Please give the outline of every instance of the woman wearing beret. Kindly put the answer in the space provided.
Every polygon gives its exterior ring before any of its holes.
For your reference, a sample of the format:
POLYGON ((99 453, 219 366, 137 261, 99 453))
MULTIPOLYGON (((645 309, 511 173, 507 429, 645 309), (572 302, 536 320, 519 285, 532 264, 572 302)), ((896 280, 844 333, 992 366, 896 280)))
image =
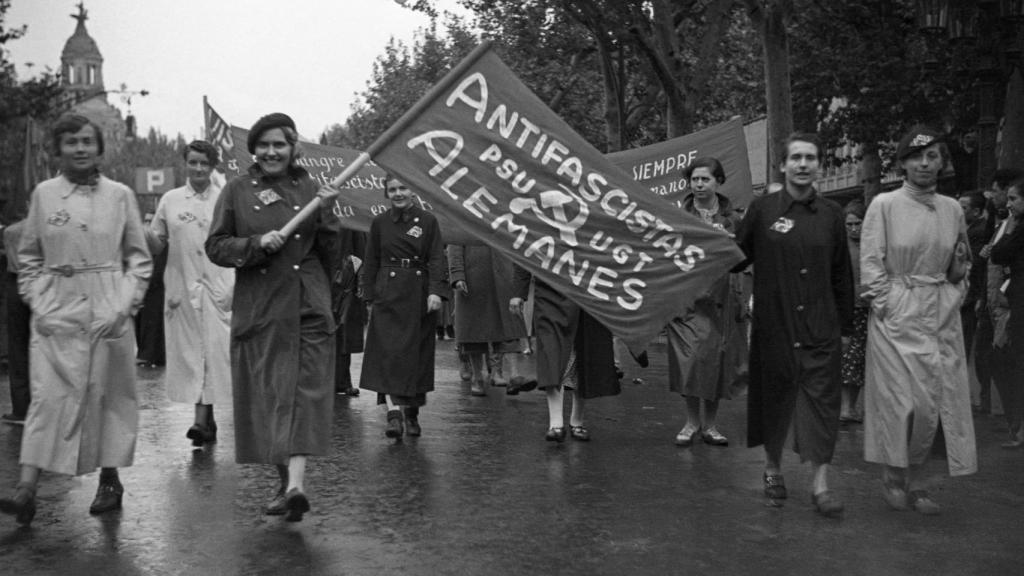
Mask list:
POLYGON ((914 126, 899 143, 896 156, 906 180, 900 189, 875 197, 867 211, 861 236, 861 284, 867 288, 861 295, 870 300, 865 379, 865 460, 883 465, 883 497, 892 510, 913 510, 929 516, 941 512, 926 490, 924 468, 938 429, 943 431, 950 475, 974 474, 978 466, 959 307, 966 291, 965 270, 958 266, 970 257, 966 242, 966 222, 958 201, 937 193, 938 175, 948 162, 949 153, 938 132, 923 126, 914 126))
POLYGON ((59 118, 52 131, 54 150, 61 164, 61 176, 40 183, 34 191, 18 250, 20 294, 31 309, 30 387, 31 399, 21 443, 20 480, 13 496, 0 500, 0 511, 14 515, 18 523, 28 525, 36 514, 35 493, 41 470, 79 476, 100 468, 99 486, 89 513, 100 514, 121 508, 124 490, 117 469, 132 465, 138 427, 135 366, 135 341, 132 316, 140 307, 153 268, 133 191, 103 176, 98 169, 104 146, 101 129, 86 117, 72 115, 59 118))
POLYGON ((267 515, 286 515, 287 521, 299 521, 310 506, 303 487, 307 457, 326 455, 330 445, 333 401, 334 333, 329 282, 335 234, 319 211, 286 237, 279 231, 305 204, 324 194, 299 164, 298 138, 294 122, 287 115, 276 113, 261 117, 250 130, 247 144, 257 161, 246 174, 227 183, 217 203, 209 236, 204 247, 213 263, 236 270, 231 329, 231 354, 237 463, 275 464, 280 477, 280 488, 266 508, 267 515))
POLYGON ((370 227, 361 280, 362 297, 372 306, 359 387, 378 392, 378 404, 385 408, 387 420, 385 436, 399 440, 405 432, 413 437, 422 434, 418 418, 419 408, 426 403, 426 394, 434 389, 434 377, 436 313, 441 307, 445 281, 442 238, 436 218, 418 206, 411 190, 400 180, 389 174, 385 176, 385 194, 391 205, 390 209, 374 218, 370 227))
POLYGON ((230 326, 234 271, 210 263, 203 249, 221 189, 211 181, 211 174, 220 159, 217 149, 207 141, 195 140, 183 149, 188 179, 185 186, 169 191, 160 198, 154 218, 146 232, 151 251, 156 255, 167 249, 164 277, 165 291, 161 309, 165 317, 167 360, 166 384, 168 397, 173 401, 194 404, 196 418, 186 434, 196 448, 217 440, 217 426, 213 415, 214 404, 231 403, 230 344, 230 326))

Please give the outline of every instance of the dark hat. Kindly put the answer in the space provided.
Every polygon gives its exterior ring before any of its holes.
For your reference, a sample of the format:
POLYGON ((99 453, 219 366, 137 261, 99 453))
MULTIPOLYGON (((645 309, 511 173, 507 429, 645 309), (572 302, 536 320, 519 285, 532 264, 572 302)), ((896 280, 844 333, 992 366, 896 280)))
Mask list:
POLYGON ((896 151, 896 156, 897 160, 901 161, 911 154, 943 140, 943 134, 923 124, 919 124, 912 127, 901 139, 898 144, 896 151))
POLYGON ((247 140, 248 151, 254 155, 255 146, 257 139, 266 131, 276 128, 288 127, 294 131, 297 131, 294 121, 287 115, 283 113, 272 113, 262 117, 255 122, 249 132, 247 140))

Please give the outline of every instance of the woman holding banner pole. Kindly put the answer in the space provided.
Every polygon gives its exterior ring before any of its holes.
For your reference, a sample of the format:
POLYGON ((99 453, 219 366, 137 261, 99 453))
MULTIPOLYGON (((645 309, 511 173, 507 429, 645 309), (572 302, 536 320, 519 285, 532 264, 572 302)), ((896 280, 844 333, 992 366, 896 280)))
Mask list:
POLYGON ((299 521, 311 507, 303 489, 307 457, 328 454, 333 413, 334 329, 329 282, 337 236, 318 208, 300 222, 292 221, 303 205, 317 206, 317 198, 332 197, 336 192, 319 187, 297 162, 300 152, 295 124, 286 114, 276 113, 261 117, 250 130, 247 143, 256 160, 247 173, 226 184, 217 203, 205 252, 215 264, 236 269, 231 332, 231 354, 237 463, 275 464, 280 478, 280 488, 265 510, 268 515, 286 515, 286 521, 299 521))
POLYGON ((419 408, 426 403, 426 394, 434 389, 434 374, 436 313, 441 307, 445 281, 442 237, 436 218, 418 206, 411 190, 400 180, 389 174, 385 178, 385 194, 391 205, 390 209, 374 218, 371 223, 364 260, 361 286, 363 299, 372 305, 359 387, 378 392, 378 404, 385 407, 387 420, 385 434, 388 438, 401 439, 402 435, 418 436, 422 433, 418 420, 419 408))
MULTIPOLYGON (((666 327, 668 344, 668 371, 670 390, 681 394, 686 401, 687 421, 674 440, 678 446, 690 446, 698 432, 704 443, 715 446, 728 446, 728 439, 716 427, 716 417, 720 400, 730 398, 733 386, 742 382, 746 372, 746 313, 740 275, 726 273, 681 316, 673 319, 666 327), (703 422, 700 414, 703 406, 703 422)), ((696 158, 687 167, 684 174, 692 191, 684 200, 683 209, 715 228, 732 235, 739 224, 740 215, 732 209, 729 199, 717 191, 726 179, 723 167, 715 157, 696 158)))

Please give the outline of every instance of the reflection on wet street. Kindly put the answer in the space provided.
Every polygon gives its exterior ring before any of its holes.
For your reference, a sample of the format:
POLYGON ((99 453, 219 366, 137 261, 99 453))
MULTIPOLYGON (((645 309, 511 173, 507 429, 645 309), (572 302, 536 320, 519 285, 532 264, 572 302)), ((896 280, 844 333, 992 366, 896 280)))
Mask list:
MULTIPOLYGON (((684 418, 683 400, 667 392, 664 349, 651 349, 652 368, 626 365, 622 396, 588 402, 587 422, 594 439, 590 442, 545 443, 546 405, 542 392, 505 396, 502 388, 490 388, 488 397, 473 397, 459 378, 452 341, 438 342, 437 388, 420 417, 424 436, 396 443, 383 437, 384 417, 371 393, 336 399, 332 457, 311 460, 306 485, 313 509, 298 525, 261 514, 278 483, 272 467, 235 465, 230 410, 219 405, 220 443, 194 452, 184 434, 192 419, 192 406, 169 404, 163 393, 163 369, 140 368, 141 428, 134 467, 123 469, 124 510, 101 517, 88 516, 98 474, 75 478, 44 474, 38 495, 39 511, 30 529, 19 529, 10 517, 0 517, 0 572, 6 575, 349 574, 567 574, 1019 574, 1024 535, 1017 522, 1024 504, 1024 451, 1001 450, 1002 418, 989 416, 976 419, 980 473, 963 479, 948 479, 942 462, 933 462, 934 496, 944 507, 938 518, 888 511, 881 499, 876 468, 863 463, 861 426, 843 427, 837 448, 833 484, 848 507, 844 518, 830 521, 813 513, 808 490, 811 474, 788 453, 784 465, 791 496, 783 508, 769 507, 761 494, 762 452, 745 447, 745 399, 724 402, 718 422, 732 443, 726 449, 701 444, 679 449, 672 441, 684 418)), ((10 491, 16 483, 20 427, 0 428, 0 490, 10 491)), ((6 377, 2 377, 0 407, 9 411, 6 377)), ((357 355, 352 374, 360 373, 357 355)))

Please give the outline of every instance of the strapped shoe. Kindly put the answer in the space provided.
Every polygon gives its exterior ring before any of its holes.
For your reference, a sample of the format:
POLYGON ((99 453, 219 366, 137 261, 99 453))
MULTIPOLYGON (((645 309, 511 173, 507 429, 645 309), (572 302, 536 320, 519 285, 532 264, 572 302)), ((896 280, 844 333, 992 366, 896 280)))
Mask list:
POLYGON ((589 431, 586 427, 582 425, 576 426, 570 426, 570 436, 575 440, 587 442, 591 439, 589 431))
POLYGON ((562 427, 551 427, 547 432, 545 436, 545 440, 560 443, 564 442, 566 438, 566 430, 564 426, 562 427))
POLYGON ((401 438, 403 434, 403 414, 401 409, 396 409, 387 411, 387 424, 385 430, 385 436, 389 438, 401 438))
POLYGON ((122 503, 124 489, 117 476, 110 478, 105 478, 101 475, 96 495, 89 509, 89 513, 94 515, 101 514, 122 508, 122 503))
POLYGON ((763 476, 764 488, 764 492, 765 496, 773 500, 781 500, 788 498, 788 493, 785 484, 784 478, 782 474, 770 474, 765 471, 763 476))

